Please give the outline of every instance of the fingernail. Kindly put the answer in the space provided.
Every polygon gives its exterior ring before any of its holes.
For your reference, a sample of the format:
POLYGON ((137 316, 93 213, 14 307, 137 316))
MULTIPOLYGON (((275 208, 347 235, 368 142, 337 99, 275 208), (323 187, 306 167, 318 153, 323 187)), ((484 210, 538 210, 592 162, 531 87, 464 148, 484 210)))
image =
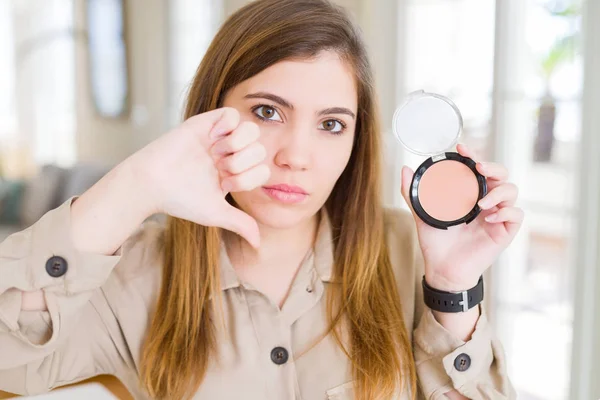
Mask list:
POLYGON ((213 154, 220 156, 225 154, 228 152, 220 148, 219 144, 218 144, 213 147, 213 154))
POLYGON ((221 186, 222 190, 227 193, 231 192, 232 188, 232 186, 230 182, 226 181, 221 184, 221 186))
POLYGON ((481 199, 478 203, 479 207, 486 209, 485 208, 487 207, 488 203, 487 199, 483 198, 485 199, 481 199))
POLYGON ((214 139, 216 139, 222 136, 227 132, 222 129, 215 129, 211 134, 211 138, 214 139))
POLYGON ((487 222, 492 222, 496 220, 497 218, 497 214, 493 214, 486 216, 485 219, 487 222))
POLYGON ((211 132, 210 137, 213 139, 215 139, 219 137, 225 135, 223 134, 227 133, 226 129, 220 126, 221 124, 220 120, 213 128, 211 132))

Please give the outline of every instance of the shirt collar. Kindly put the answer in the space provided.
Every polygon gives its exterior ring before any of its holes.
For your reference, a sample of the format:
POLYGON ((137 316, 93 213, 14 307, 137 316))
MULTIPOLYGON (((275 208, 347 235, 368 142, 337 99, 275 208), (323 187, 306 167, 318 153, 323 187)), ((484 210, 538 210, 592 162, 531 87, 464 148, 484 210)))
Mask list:
MULTIPOLYGON (((332 282, 333 258, 333 245, 330 221, 326 210, 323 206, 319 212, 320 218, 314 248, 314 257, 309 257, 306 262, 314 262, 314 267, 322 282, 332 282)), ((224 242, 221 240, 220 253, 220 268, 221 290, 225 290, 240 286, 240 281, 228 256, 224 242)))

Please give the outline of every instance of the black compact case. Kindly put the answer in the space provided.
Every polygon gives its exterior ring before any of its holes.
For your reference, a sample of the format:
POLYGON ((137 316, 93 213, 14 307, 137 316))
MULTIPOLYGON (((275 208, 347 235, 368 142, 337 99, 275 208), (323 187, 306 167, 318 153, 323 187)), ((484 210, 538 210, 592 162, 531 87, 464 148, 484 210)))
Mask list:
POLYGON ((476 203, 487 194, 487 185, 486 178, 477 171, 475 161, 450 150, 457 144, 462 130, 463 122, 461 114, 458 108, 451 100, 444 96, 420 90, 409 94, 403 104, 397 108, 393 118, 393 130, 396 137, 407 150, 415 154, 429 157, 416 169, 411 183, 409 195, 412 207, 419 218, 432 227, 445 230, 452 226, 472 222, 482 210, 476 203), (427 213, 419 198, 419 186, 423 177, 428 169, 437 163, 449 160, 455 161, 465 165, 471 170, 476 178, 478 186, 478 196, 477 201, 469 212, 460 218, 449 221, 437 219, 427 213))

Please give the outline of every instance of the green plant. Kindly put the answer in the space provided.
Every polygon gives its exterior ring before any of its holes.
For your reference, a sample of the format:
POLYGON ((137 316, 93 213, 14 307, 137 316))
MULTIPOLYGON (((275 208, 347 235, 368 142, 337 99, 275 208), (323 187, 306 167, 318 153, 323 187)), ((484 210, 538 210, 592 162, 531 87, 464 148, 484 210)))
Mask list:
POLYGON ((540 67, 545 83, 545 93, 540 103, 537 114, 537 134, 534 144, 534 152, 533 157, 535 162, 551 162, 555 139, 554 135, 556 115, 557 111, 556 100, 552 95, 550 88, 550 80, 562 64, 573 62, 576 57, 579 47, 579 34, 577 28, 577 20, 581 14, 581 9, 579 4, 572 4, 558 10, 550 7, 549 2, 544 7, 551 16, 566 19, 570 23, 571 29, 564 35, 556 39, 548 51, 540 60, 540 67))
MULTIPOLYGON (((579 47, 579 32, 574 29, 572 31, 557 39, 548 51, 542 58, 540 64, 541 69, 547 84, 558 68, 562 65, 573 61, 578 53, 579 47)), ((580 17, 581 13, 581 6, 573 4, 561 10, 554 10, 547 4, 545 7, 549 14, 555 17, 562 17, 574 20, 580 17)))

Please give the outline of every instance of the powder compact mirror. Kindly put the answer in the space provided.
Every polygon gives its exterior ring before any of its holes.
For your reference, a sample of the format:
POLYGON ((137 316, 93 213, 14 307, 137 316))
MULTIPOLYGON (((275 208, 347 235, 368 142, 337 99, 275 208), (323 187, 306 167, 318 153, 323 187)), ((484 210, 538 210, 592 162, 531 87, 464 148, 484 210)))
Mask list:
POLYGON ((447 229, 451 226, 472 222, 481 211, 477 202, 487 194, 486 178, 476 170, 476 162, 455 152, 451 151, 458 142, 462 130, 463 120, 457 106, 448 98, 438 94, 430 93, 420 90, 409 94, 406 100, 395 112, 393 118, 393 131, 397 138, 407 150, 417 155, 429 157, 416 170, 411 183, 409 195, 413 210, 426 224, 439 229, 447 229))

